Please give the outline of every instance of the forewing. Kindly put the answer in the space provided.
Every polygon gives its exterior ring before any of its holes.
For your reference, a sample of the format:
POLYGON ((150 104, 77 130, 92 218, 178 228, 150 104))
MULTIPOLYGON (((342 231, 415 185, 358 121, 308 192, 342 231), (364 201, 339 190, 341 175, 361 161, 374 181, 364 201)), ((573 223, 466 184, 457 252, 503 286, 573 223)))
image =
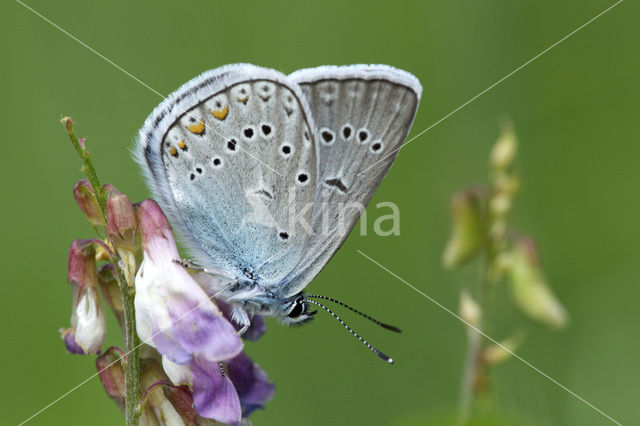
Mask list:
POLYGON ((322 67, 297 71, 289 77, 300 85, 307 100, 318 129, 317 146, 319 165, 316 196, 311 224, 315 234, 306 248, 300 263, 288 278, 286 294, 294 294, 306 285, 324 266, 343 243, 393 162, 411 127, 419 102, 422 90, 419 81, 409 73, 382 65, 355 65, 343 67, 322 67))
MULTIPOLYGON (((289 216, 297 206, 311 205, 314 199, 317 170, 317 160, 314 139, 315 127, 300 89, 277 71, 242 64, 223 67, 205 73, 182 86, 155 109, 141 128, 136 150, 138 160, 150 181, 155 196, 197 261, 205 266, 221 268, 236 276, 251 276, 266 284, 278 282, 294 268, 308 243, 308 233, 293 224, 289 216)), ((311 208, 300 212, 300 223, 311 221, 311 208)))

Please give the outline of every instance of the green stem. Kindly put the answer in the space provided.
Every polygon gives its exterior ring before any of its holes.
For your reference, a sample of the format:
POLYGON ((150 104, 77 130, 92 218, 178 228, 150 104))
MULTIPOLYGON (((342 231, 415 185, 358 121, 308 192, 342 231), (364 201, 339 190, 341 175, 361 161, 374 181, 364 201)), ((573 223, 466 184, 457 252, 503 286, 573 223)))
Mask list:
POLYGON ((138 410, 140 390, 139 379, 139 351, 140 341, 136 331, 135 320, 134 297, 135 292, 128 285, 125 281, 120 281, 120 286, 123 298, 125 333, 125 352, 127 355, 127 361, 125 367, 125 416, 127 426, 134 426, 138 424, 138 410))
POLYGON ((97 175, 95 168, 92 163, 89 152, 83 148, 78 139, 73 128, 73 118, 67 117, 62 120, 62 122, 66 129, 69 137, 76 151, 80 157, 83 163, 81 170, 86 176, 90 183, 98 201, 99 206, 106 222, 106 214, 105 201, 101 191, 102 186, 97 175))
POLYGON ((474 398, 474 384, 478 371, 480 351, 482 350, 481 334, 471 328, 467 328, 467 350, 463 374, 461 384, 459 407, 459 414, 458 425, 465 425, 468 421, 471 410, 471 406, 474 398))
POLYGON ((482 362, 481 358, 483 348, 482 335, 478 330, 482 331, 484 326, 484 322, 483 318, 486 311, 487 292, 489 287, 492 257, 489 242, 485 240, 485 255, 479 271, 475 294, 472 293, 480 309, 480 317, 478 323, 475 327, 477 330, 471 328, 467 326, 467 350, 461 383, 458 423, 460 425, 464 425, 468 422, 471 411, 472 404, 477 396, 474 389, 479 373, 479 368, 482 368, 482 362))
MULTIPOLYGON (((125 417, 127 426, 138 426, 138 408, 140 396, 139 373, 139 352, 140 340, 136 333, 134 299, 135 291, 127 282, 125 275, 120 266, 120 257, 117 250, 113 250, 112 261, 117 272, 117 277, 122 296, 125 334, 124 338, 126 358, 125 369, 125 417)), ((81 170, 86 176, 90 183, 105 221, 107 221, 105 196, 101 192, 102 186, 91 160, 89 153, 80 143, 73 128, 73 119, 67 117, 62 120, 71 141, 83 164, 81 170)), ((96 228, 97 235, 102 234, 96 228)))

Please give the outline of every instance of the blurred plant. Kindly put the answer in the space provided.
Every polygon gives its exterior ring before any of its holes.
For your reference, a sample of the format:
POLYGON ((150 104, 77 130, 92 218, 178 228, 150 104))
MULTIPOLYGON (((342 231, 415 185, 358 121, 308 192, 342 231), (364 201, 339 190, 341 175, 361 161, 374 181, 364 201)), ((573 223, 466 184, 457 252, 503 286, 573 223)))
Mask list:
MULTIPOLYGON (((228 305, 215 300, 212 291, 215 277, 200 273, 191 275, 178 262, 180 258, 169 222, 155 201, 149 199, 135 205, 111 185, 101 185, 83 139, 76 138, 71 117, 65 117, 62 122, 83 164, 81 170, 88 178, 75 183, 74 199, 95 230, 98 238, 77 240, 72 243, 69 254, 68 279, 72 286, 73 304, 70 328, 60 330, 67 350, 75 354, 100 354, 107 332, 107 324, 100 293, 112 310, 122 330, 125 348, 111 347, 97 357, 96 364, 100 378, 107 393, 124 413, 127 425, 193 425, 240 422, 257 408, 261 408, 273 396, 274 387, 263 370, 242 352, 243 344, 237 333, 240 325, 233 323, 228 305)), ((265 331, 264 319, 256 317, 243 337, 247 340, 257 340, 265 331)))
POLYGON ((490 391, 490 368, 508 360, 522 341, 521 333, 516 332, 498 345, 485 343, 481 334, 486 327, 484 319, 488 310, 488 294, 503 281, 510 287, 512 298, 518 308, 530 319, 556 329, 564 328, 568 321, 568 315, 549 287, 539 263, 537 246, 530 237, 514 237, 508 226, 508 215, 511 210, 514 198, 520 186, 518 178, 512 170, 517 151, 517 140, 511 123, 505 119, 502 124, 501 133, 490 154, 490 175, 488 185, 467 187, 452 196, 452 232, 441 259, 446 269, 453 269, 477 259, 481 261, 481 273, 478 282, 461 290, 459 306, 460 317, 466 322, 468 347, 461 386, 459 424, 467 424, 473 400, 490 391))

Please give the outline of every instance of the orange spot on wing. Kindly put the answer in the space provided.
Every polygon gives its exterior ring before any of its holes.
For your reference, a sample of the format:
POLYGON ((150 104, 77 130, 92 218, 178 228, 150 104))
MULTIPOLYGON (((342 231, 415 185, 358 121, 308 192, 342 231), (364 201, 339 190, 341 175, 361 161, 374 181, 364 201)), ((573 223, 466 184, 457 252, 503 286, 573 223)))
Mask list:
POLYGON ((169 151, 169 152, 172 156, 177 157, 178 155, 176 147, 174 147, 172 146, 169 151))
POLYGON ((246 104, 249 98, 247 95, 246 97, 242 98, 237 98, 237 101, 242 103, 245 104, 246 104))
POLYGON ((184 150, 186 148, 186 144, 184 140, 180 140, 177 144, 180 149, 184 150))
POLYGON ((186 127, 192 133, 200 135, 204 133, 205 129, 205 125, 203 121, 201 119, 198 123, 192 124, 186 127))
POLYGON ((216 110, 211 110, 210 112, 213 117, 217 119, 222 121, 227 117, 229 110, 229 109, 228 105, 223 108, 224 109, 216 110))

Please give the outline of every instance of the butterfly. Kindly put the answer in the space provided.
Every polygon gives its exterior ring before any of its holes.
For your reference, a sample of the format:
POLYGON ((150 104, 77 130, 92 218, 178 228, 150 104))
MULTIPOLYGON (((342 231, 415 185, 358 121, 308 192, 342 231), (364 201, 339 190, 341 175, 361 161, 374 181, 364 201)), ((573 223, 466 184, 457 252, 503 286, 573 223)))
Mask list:
POLYGON ((156 199, 195 260, 184 265, 224 278, 217 296, 231 306, 234 320, 243 326, 241 333, 249 327, 253 315, 275 316, 284 324, 293 325, 308 322, 316 312, 312 308, 318 306, 329 312, 376 354, 389 362, 394 362, 361 338, 317 298, 336 302, 391 330, 400 330, 379 322, 332 298, 302 292, 341 246, 392 164, 411 127, 420 99, 422 88, 417 78, 407 72, 386 65, 324 66, 296 71, 290 75, 249 64, 232 64, 208 71, 182 85, 153 110, 139 132, 135 153, 156 199))

